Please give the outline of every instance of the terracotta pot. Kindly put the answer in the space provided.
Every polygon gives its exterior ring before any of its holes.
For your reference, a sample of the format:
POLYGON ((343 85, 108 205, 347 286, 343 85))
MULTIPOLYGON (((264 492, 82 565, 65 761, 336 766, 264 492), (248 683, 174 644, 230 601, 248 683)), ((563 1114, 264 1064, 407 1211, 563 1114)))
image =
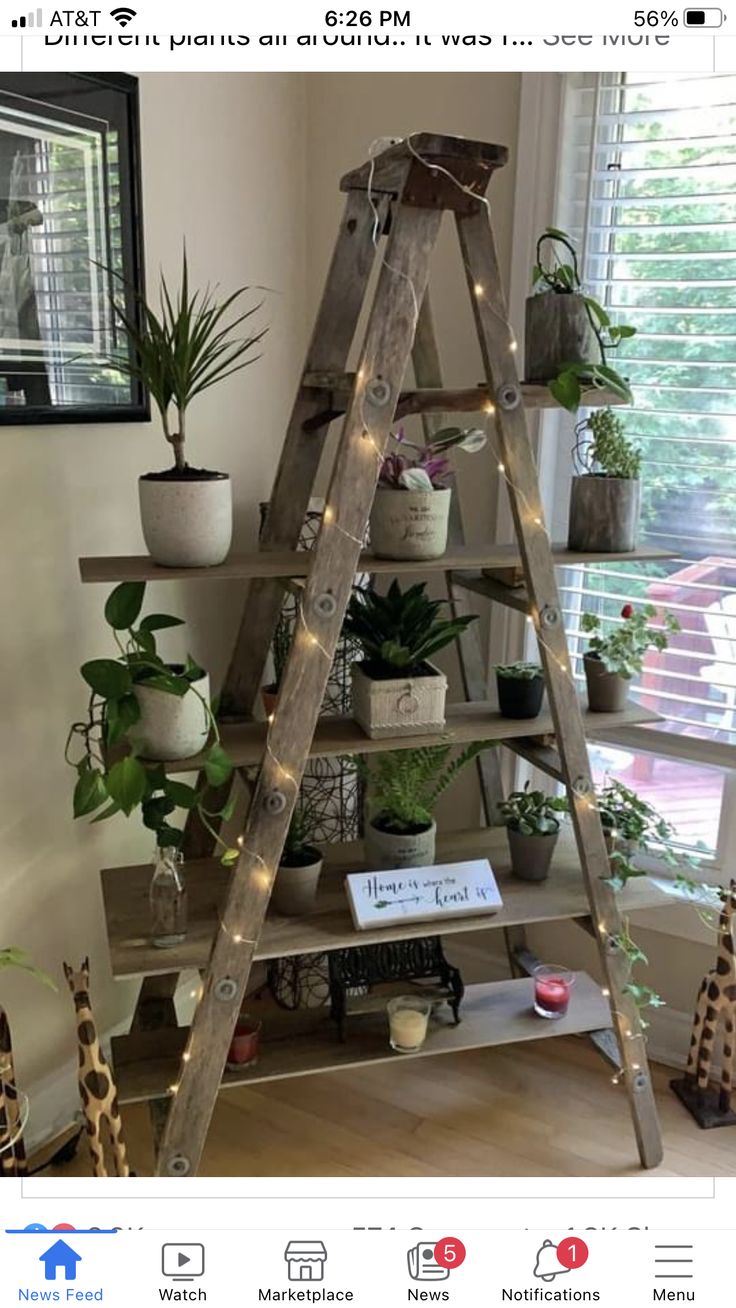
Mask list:
POLYGON ((434 865, 435 860, 436 824, 433 820, 431 826, 412 834, 401 834, 383 830, 372 822, 366 824, 364 841, 366 865, 371 870, 387 870, 411 867, 422 867, 434 865))
POLYGON ((444 674, 432 664, 426 663, 426 675, 411 676, 383 679, 370 676, 370 665, 354 664, 352 668, 352 695, 353 717, 370 738, 434 734, 443 730, 445 725, 445 703, 448 683, 444 674))
POLYGON ((291 917, 308 914, 314 908, 319 880, 323 865, 323 857, 315 847, 309 847, 305 850, 303 863, 280 864, 277 871, 271 900, 271 904, 278 913, 291 917))
MULTIPOLYGON (((143 684, 135 686, 133 692, 140 708, 141 715, 139 721, 129 732, 130 739, 135 743, 142 757, 153 760, 172 761, 193 756, 205 748, 210 734, 211 722, 203 701, 210 703, 210 689, 209 678, 206 674, 194 684, 198 693, 192 688, 181 697, 143 684)), ((172 671, 184 670, 172 666, 172 671)))
POLYGON ((536 718, 540 713, 544 696, 545 682, 542 674, 533 678, 516 678, 497 674, 496 675, 499 709, 504 718, 519 720, 536 718))
POLYGON ((446 551, 451 493, 449 488, 420 491, 411 491, 378 485, 370 517, 370 550, 377 557, 398 560, 440 558, 446 551))
POLYGON ((569 516, 568 549, 585 552, 620 553, 634 551, 638 542, 641 496, 641 480, 592 475, 572 478, 569 516))
POLYGON ((587 686, 589 708, 591 712, 621 712, 627 706, 630 682, 617 674, 607 671, 601 659, 593 654, 586 653, 583 660, 587 686))
POLYGON ((221 564, 229 552, 232 536, 232 492, 228 474, 204 472, 199 477, 190 470, 188 475, 175 476, 171 472, 146 474, 139 479, 139 495, 142 530, 150 556, 159 565, 172 567, 209 567, 221 564))
POLYGON ((255 1066, 258 1061, 262 1024, 260 1020, 252 1018, 246 1014, 242 1014, 238 1019, 227 1057, 227 1067, 231 1070, 242 1070, 247 1066, 255 1066))
POLYGON ((507 826, 507 834, 511 857, 512 873, 519 879, 530 882, 540 882, 548 878, 551 861, 559 835, 559 831, 552 834, 527 836, 507 826))
POLYGON ((600 363, 601 350, 591 324, 583 297, 577 293, 563 294, 548 292, 530 296, 526 302, 525 347, 525 381, 543 383, 556 379, 565 364, 586 363, 600 363))
POLYGON ((275 712, 277 706, 279 695, 279 687, 277 683, 272 683, 261 688, 261 696, 264 709, 267 718, 270 718, 275 712))

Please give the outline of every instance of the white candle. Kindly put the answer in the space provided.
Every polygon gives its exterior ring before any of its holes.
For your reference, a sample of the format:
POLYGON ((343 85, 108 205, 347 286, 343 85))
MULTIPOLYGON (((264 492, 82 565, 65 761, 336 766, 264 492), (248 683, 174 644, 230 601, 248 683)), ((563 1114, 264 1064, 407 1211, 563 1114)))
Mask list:
POLYGON ((396 1051, 413 1051, 422 1047, 425 1042, 431 1005, 427 1001, 403 1002, 400 1000, 391 1002, 389 1009, 390 1043, 396 1051))

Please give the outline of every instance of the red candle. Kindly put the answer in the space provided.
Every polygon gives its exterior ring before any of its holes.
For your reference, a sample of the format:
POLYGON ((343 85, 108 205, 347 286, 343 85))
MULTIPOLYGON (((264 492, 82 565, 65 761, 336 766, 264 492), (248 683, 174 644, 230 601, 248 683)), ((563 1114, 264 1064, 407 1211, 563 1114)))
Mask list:
POLYGON ((258 1059, 261 1022, 244 1015, 238 1019, 228 1054, 227 1065, 231 1068, 242 1068, 250 1064, 255 1065, 258 1059))
POLYGON ((574 975, 565 969, 560 969, 547 965, 543 965, 534 970, 534 1007, 537 1014, 544 1017, 555 1018, 564 1016, 568 1010, 571 988, 574 982, 574 975))

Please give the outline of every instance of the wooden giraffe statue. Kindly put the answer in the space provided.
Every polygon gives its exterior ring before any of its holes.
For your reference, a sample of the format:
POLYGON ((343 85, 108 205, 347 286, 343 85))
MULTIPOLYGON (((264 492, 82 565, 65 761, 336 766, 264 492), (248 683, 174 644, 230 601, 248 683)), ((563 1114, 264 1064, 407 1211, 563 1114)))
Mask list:
POLYGON ((24 1143, 20 1131, 20 1117, 18 1105, 18 1095, 15 1080, 10 1028, 5 1011, 0 1007, 0 1177, 25 1175, 27 1169, 24 1143))
POLYGON ((88 1140, 93 1163, 93 1174, 98 1177, 107 1176, 103 1127, 107 1127, 116 1176, 130 1177, 126 1147, 124 1143, 116 1089, 111 1070, 101 1048, 89 995, 89 959, 85 958, 79 971, 75 972, 67 963, 63 964, 65 975, 75 1002, 79 1051, 78 1082, 87 1126, 88 1140))
POLYGON ((736 881, 731 881, 729 890, 723 892, 723 906, 720 913, 718 933, 718 953, 715 967, 708 972, 704 978, 698 995, 685 1080, 686 1086, 697 1091, 696 1102, 703 1105, 709 1084, 715 1040, 719 1025, 723 1025, 724 1035, 722 1065, 718 1106, 719 1114, 729 1114, 733 1084, 734 1034, 736 1023, 736 956, 733 931, 733 916, 736 905, 736 881))

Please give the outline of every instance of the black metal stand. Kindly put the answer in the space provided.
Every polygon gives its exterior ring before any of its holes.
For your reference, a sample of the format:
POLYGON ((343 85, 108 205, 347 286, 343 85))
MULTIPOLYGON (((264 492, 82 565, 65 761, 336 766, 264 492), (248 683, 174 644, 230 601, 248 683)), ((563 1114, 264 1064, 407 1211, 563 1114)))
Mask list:
POLYGON ((401 982, 410 985, 417 982, 434 982, 439 999, 446 998, 453 1012, 455 1023, 460 1023, 459 1010, 465 988, 460 971, 447 961, 440 937, 423 937, 415 939, 334 951, 328 955, 331 1015, 337 1024, 340 1040, 345 1041, 345 1021, 349 1015, 349 991, 357 991, 368 994, 377 986, 401 982))

